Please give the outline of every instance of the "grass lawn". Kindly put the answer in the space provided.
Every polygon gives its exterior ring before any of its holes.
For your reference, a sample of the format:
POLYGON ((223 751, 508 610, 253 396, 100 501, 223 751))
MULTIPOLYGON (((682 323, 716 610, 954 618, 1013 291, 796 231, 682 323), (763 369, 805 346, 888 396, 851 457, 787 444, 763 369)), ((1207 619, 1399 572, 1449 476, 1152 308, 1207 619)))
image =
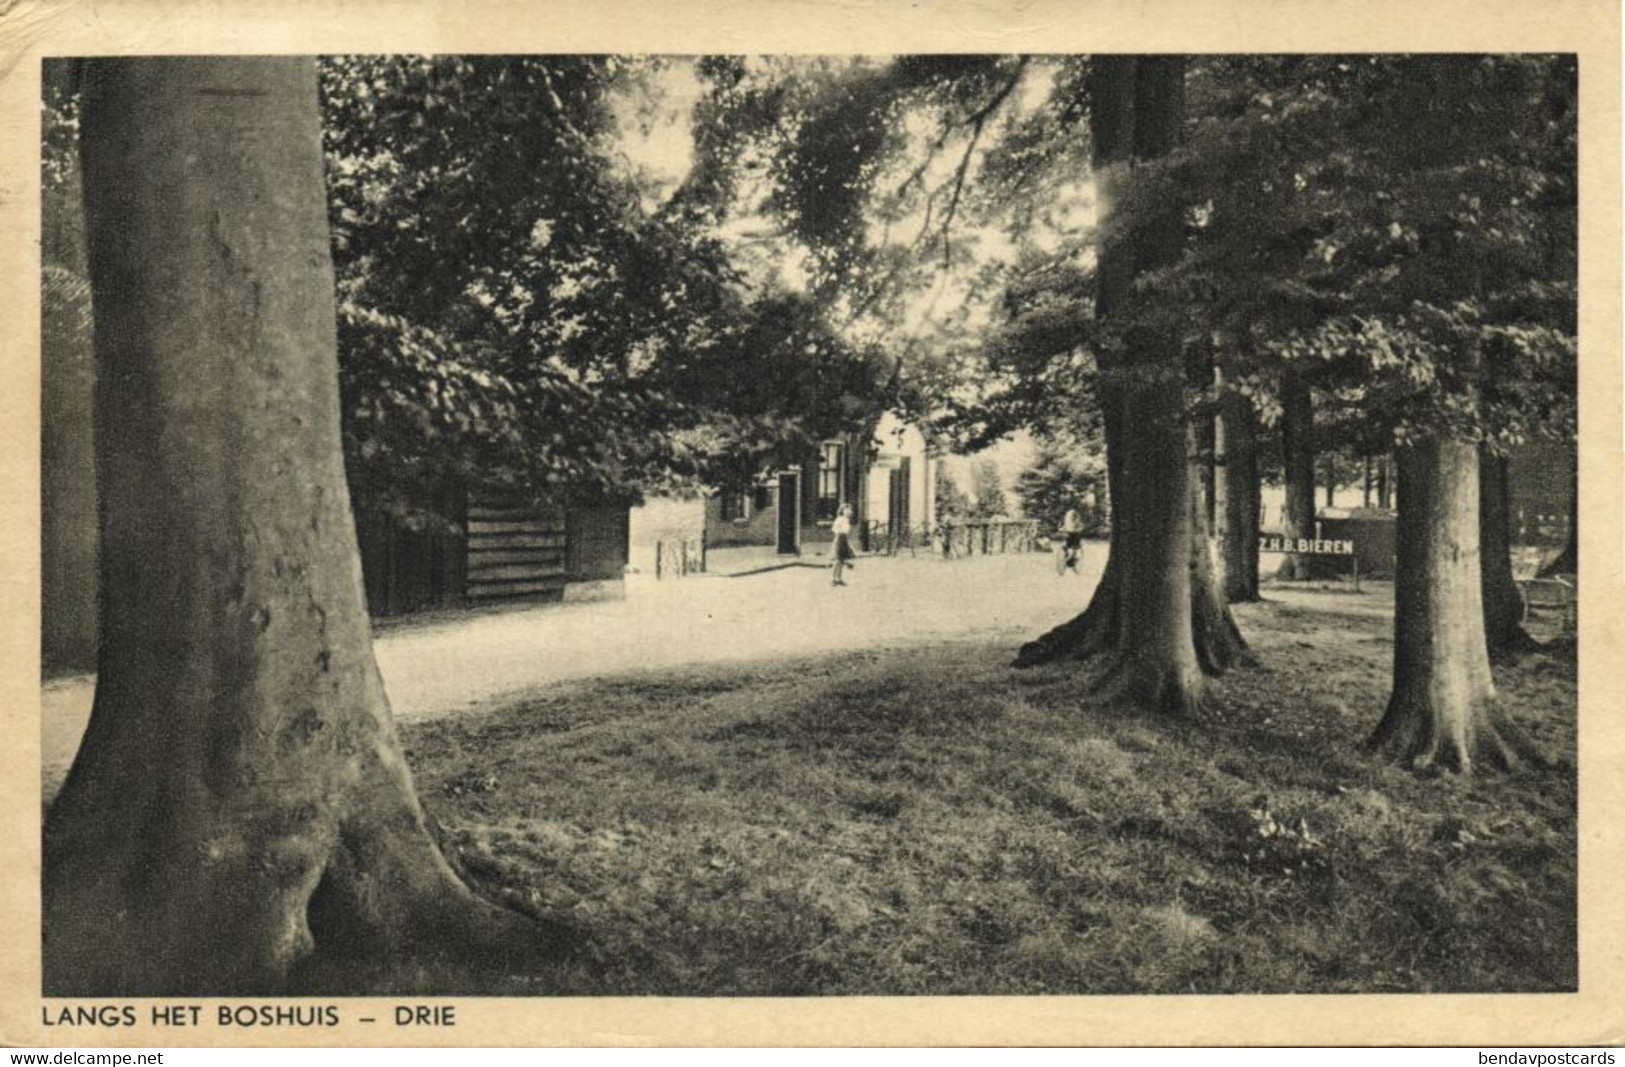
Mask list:
POLYGON ((575 927, 585 939, 564 993, 714 995, 1473 991, 1569 991, 1576 987, 1575 670, 1572 655, 1533 655, 1496 673, 1506 706, 1551 757, 1549 766, 1511 776, 1422 777, 1369 760, 1358 747, 1384 709, 1392 622, 1369 598, 1330 594, 1243 607, 1237 614, 1263 664, 1218 682, 1212 714, 1198 722, 1171 722, 1091 702, 1081 668, 1010 669, 1013 647, 984 639, 561 683, 487 711, 403 727, 422 797, 445 829, 450 849, 483 893, 575 927))

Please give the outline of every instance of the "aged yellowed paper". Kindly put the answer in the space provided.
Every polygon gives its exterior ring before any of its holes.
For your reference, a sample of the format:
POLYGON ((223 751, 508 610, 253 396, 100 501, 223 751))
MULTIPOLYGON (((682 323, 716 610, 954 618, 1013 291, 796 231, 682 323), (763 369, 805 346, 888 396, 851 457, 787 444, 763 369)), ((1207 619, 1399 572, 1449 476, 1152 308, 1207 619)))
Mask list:
POLYGON ((1625 637, 1620 609, 1625 554, 1618 521, 1625 479, 1620 346, 1620 15, 1606 0, 1550 3, 1260 2, 802 2, 759 0, 691 6, 628 2, 359 2, 283 6, 237 2, 14 2, 0 9, 0 206, 8 232, 0 288, 8 388, 0 392, 8 457, 0 466, 9 507, 0 523, 6 612, 0 623, 9 736, 0 750, 0 789, 9 832, 0 836, 0 1042, 22 1045, 441 1045, 1356 1044, 1581 1045, 1625 1041, 1625 1006, 1615 989, 1625 974, 1625 910, 1616 898, 1625 863, 1615 811, 1625 799, 1625 731, 1615 714, 1621 690, 1612 670, 1614 649, 1625 637), (285 1003, 335 1007, 337 1024, 247 1028, 215 1025, 220 1011, 267 1004, 263 999, 199 1000, 198 1026, 153 1025, 154 1000, 46 1000, 40 995, 39 425, 41 64, 53 56, 507 52, 648 54, 1545 52, 1577 54, 1580 73, 1580 547, 1586 578, 1580 637, 1580 976, 1578 993, 1518 995, 888 997, 771 999, 673 998, 343 998, 285 1003), (51 1029, 48 1005, 129 1006, 134 1024, 51 1029), (455 1026, 393 1026, 397 1008, 451 1007, 455 1026))

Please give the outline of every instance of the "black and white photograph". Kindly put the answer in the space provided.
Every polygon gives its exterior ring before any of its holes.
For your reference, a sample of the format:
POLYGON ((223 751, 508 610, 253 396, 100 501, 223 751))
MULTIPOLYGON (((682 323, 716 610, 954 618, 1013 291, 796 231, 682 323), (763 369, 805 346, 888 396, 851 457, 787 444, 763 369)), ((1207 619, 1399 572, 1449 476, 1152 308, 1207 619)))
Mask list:
POLYGON ((784 998, 1306 994, 1575 994, 1581 991, 1579 648, 1596 600, 1579 576, 1581 367, 1620 353, 1580 347, 1580 57, 1573 51, 283 51, 47 55, 39 63, 39 998, 314 998, 341 1013, 348 998, 784 998))

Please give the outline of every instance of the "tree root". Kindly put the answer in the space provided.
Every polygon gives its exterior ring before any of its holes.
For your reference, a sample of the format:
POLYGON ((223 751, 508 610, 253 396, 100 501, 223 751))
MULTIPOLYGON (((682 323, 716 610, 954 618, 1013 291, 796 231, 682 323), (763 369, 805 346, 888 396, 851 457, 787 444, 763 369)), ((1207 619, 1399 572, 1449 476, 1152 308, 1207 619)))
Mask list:
POLYGON ((418 902, 416 922, 383 930, 367 929, 359 940, 353 930, 369 925, 356 917, 322 913, 323 901, 313 897, 310 918, 315 931, 315 951, 291 970, 287 991, 297 995, 463 995, 556 992, 563 990, 562 972, 576 957, 583 940, 577 931, 544 919, 533 919, 493 904, 462 888, 433 903, 418 902))
POLYGON ((1257 662, 1227 607, 1211 602, 1198 591, 1193 598, 1193 625, 1198 662, 1207 676, 1221 676, 1235 666, 1257 667, 1257 662))
POLYGON ((1544 765, 1544 757, 1491 699, 1467 719, 1465 726, 1453 729, 1427 702, 1395 694, 1386 714, 1364 746, 1368 751, 1421 772, 1438 772, 1470 775, 1479 767, 1508 772, 1544 765))
POLYGON ((1118 636, 1118 598, 1115 583, 1108 586, 1103 579, 1088 607, 1081 613, 1022 646, 1013 664, 1018 669, 1064 660, 1084 660, 1114 647, 1118 636))
POLYGON ((1206 708, 1205 676, 1199 671, 1189 676, 1174 667, 1131 653, 1118 653, 1091 686, 1092 694, 1105 703, 1128 704, 1159 714, 1174 717, 1196 717, 1206 708))
POLYGON ((386 994, 495 992, 555 976, 579 944, 575 932, 552 921, 527 917, 477 893, 443 841, 437 826, 426 814, 414 825, 380 833, 367 826, 345 834, 304 909, 314 949, 289 972, 289 985, 301 991, 386 994))
MULTIPOLYGON (((1102 588, 1084 612, 1020 647, 1013 665, 1022 668, 1066 660, 1081 661, 1116 649, 1119 638, 1118 597, 1116 591, 1102 588)), ((1208 601, 1199 591, 1192 598, 1193 622, 1198 660, 1204 674, 1216 677, 1237 666, 1257 667, 1257 661, 1229 611, 1208 601)))

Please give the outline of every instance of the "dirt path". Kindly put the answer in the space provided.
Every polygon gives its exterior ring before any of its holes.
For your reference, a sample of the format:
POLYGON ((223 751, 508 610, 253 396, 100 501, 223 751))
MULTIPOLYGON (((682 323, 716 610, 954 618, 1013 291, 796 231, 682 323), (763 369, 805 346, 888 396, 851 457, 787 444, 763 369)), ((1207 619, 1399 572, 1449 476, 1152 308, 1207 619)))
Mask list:
MULTIPOLYGON (((845 588, 831 588, 826 570, 799 567, 740 578, 702 576, 660 583, 647 576, 631 576, 625 601, 541 606, 475 614, 446 614, 427 622, 388 626, 375 639, 376 653, 396 717, 404 722, 453 714, 550 682, 694 664, 748 661, 791 654, 900 647, 927 641, 1001 637, 1014 646, 1081 609, 1098 578, 1105 546, 1092 546, 1086 551, 1082 576, 1056 577, 1048 555, 997 556, 948 561, 930 558, 862 559, 845 588)), ((51 682, 42 688, 44 787, 52 793, 67 769, 88 719, 95 679, 87 676, 51 682)))

